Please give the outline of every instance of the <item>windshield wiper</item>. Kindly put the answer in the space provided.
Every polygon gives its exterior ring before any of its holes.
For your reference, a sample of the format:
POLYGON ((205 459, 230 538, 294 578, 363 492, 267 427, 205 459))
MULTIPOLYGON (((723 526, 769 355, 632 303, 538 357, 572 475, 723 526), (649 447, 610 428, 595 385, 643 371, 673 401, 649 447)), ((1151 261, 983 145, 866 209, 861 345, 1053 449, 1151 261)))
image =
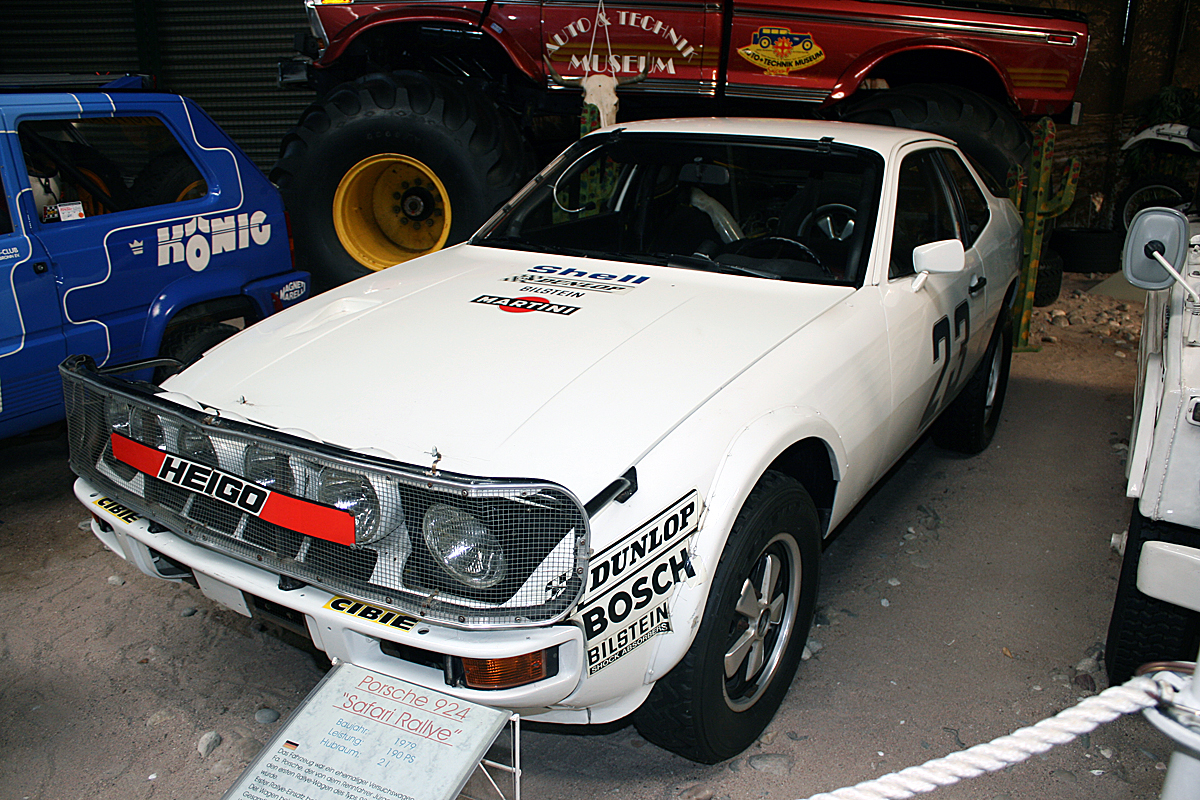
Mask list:
POLYGON ((517 235, 505 235, 503 236, 493 236, 473 240, 471 244, 509 248, 522 251, 571 256, 597 258, 595 257, 607 258, 608 254, 594 251, 547 244, 533 241, 517 235))
POLYGON ((661 259, 660 263, 664 266, 724 273, 729 274, 741 274, 775 280, 782 279, 779 275, 766 271, 752 269, 738 265, 715 261, 706 255, 700 254, 687 255, 679 254, 656 253, 651 255, 652 258, 661 259))

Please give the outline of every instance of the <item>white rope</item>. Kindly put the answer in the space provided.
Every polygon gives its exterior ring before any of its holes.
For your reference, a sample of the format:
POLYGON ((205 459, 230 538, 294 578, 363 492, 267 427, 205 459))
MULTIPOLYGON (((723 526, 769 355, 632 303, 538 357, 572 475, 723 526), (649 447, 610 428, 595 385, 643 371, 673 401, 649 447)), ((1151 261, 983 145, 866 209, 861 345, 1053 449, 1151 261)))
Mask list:
POLYGON ((813 795, 805 800, 901 800, 1014 764, 1067 742, 1121 716, 1173 700, 1176 690, 1167 675, 1138 676, 1124 684, 1107 689, 1098 695, 1090 697, 1052 717, 989 742, 875 779, 827 793, 813 795))
POLYGON ((618 70, 611 65, 612 51, 608 28, 608 23, 604 0, 598 0, 592 29, 592 33, 586 62, 584 68, 584 75, 587 76, 591 71, 591 65, 593 61, 597 29, 604 23, 605 40, 607 56, 604 68, 597 70, 602 73, 611 70, 615 77, 618 70))

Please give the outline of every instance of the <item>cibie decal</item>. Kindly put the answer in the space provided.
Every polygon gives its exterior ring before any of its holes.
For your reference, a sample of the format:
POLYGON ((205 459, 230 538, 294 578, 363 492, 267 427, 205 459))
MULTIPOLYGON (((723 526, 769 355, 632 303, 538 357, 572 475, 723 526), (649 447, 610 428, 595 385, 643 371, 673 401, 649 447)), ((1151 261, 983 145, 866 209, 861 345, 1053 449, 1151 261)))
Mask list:
POLYGON ((243 213, 221 217, 196 217, 184 223, 157 228, 157 266, 164 266, 185 261, 192 271, 202 271, 207 267, 212 257, 225 252, 250 248, 252 244, 260 246, 269 243, 271 235, 271 224, 266 224, 267 214, 260 210, 250 213, 243 213))
POLYGON ((93 502, 95 505, 122 521, 133 524, 141 518, 139 514, 133 510, 107 497, 101 497, 93 502))
POLYGON ((334 596, 325 604, 324 608, 404 631, 410 630, 419 622, 415 618, 348 598, 339 596, 334 596))
POLYGON ((569 315, 579 310, 579 307, 552 303, 543 297, 503 297, 484 295, 473 299, 471 303, 476 303, 497 306, 502 310, 513 313, 523 313, 538 311, 560 315, 569 315))
POLYGON ((764 69, 767 75, 784 75, 813 66, 823 60, 826 55, 809 33, 793 33, 790 29, 781 27, 761 27, 753 35, 751 44, 738 49, 739 55, 751 63, 764 69))

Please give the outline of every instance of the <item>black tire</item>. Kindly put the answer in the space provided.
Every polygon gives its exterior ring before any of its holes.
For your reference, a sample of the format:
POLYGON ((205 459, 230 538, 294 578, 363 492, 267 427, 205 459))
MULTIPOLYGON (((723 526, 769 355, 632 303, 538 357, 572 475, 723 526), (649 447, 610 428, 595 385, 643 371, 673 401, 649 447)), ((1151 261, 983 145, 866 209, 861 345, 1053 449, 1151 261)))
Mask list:
POLYGON ((147 207, 178 202, 203 197, 207 192, 207 185, 198 169, 186 154, 174 153, 157 157, 151 160, 134 181, 132 192, 137 207, 147 207))
POLYGON ((1193 660, 1200 645, 1200 613, 1144 595, 1137 587, 1137 574, 1143 544, 1154 540, 1194 547, 1200 546, 1200 531, 1142 517, 1135 506, 1131 519, 1105 647, 1105 659, 1110 685, 1121 684, 1128 680, 1143 663, 1162 660, 1193 660))
POLYGON ((1002 318, 995 328, 984 357, 958 396, 942 413, 932 426, 932 437, 938 446, 956 452, 973 455, 983 451, 991 442, 1000 418, 1010 370, 1013 344, 1013 326, 1010 312, 1006 307, 1001 311, 1002 318))
POLYGON ((941 134, 955 141, 963 150, 991 173, 1002 187, 1006 185, 1010 168, 1022 165, 1028 156, 1032 141, 1032 134, 1005 106, 990 98, 957 86, 925 84, 911 84, 880 92, 864 92, 846 101, 839 110, 839 117, 847 121, 887 125, 941 134))
POLYGON ((1158 174, 1153 174, 1133 179, 1118 197, 1116 211, 1122 231, 1126 231, 1137 212, 1145 208, 1160 206, 1167 207, 1174 207, 1191 200, 1193 191, 1186 181, 1173 176, 1158 174))
POLYGON ((194 323, 180 326, 166 335, 160 348, 160 357, 173 359, 181 363, 180 367, 159 367, 155 373, 155 382, 159 383, 197 361, 208 350, 238 332, 237 328, 230 325, 219 323, 194 323))
POLYGON ((338 86, 306 110, 299 123, 283 140, 280 159, 269 175, 281 191, 291 219, 298 265, 310 271, 321 290, 468 238, 532 173, 532 162, 514 121, 481 92, 441 76, 408 71, 390 74, 372 74, 338 86))
POLYGON ((1056 251, 1043 246, 1034 292, 1033 306, 1038 307, 1043 307, 1051 305, 1058 299, 1061 289, 1063 274, 1063 257, 1056 251))
POLYGON ((813 501, 799 482, 771 470, 760 479, 740 511, 716 570, 702 622, 691 646, 679 664, 656 683, 648 698, 634 714, 634 724, 645 739, 691 760, 710 765, 732 757, 751 746, 773 718, 792 681, 807 639, 818 591, 819 525, 813 501), (775 564, 778 568, 768 594, 776 600, 768 605, 759 600, 765 574, 775 564), (726 676, 727 655, 736 661, 734 675, 726 676))

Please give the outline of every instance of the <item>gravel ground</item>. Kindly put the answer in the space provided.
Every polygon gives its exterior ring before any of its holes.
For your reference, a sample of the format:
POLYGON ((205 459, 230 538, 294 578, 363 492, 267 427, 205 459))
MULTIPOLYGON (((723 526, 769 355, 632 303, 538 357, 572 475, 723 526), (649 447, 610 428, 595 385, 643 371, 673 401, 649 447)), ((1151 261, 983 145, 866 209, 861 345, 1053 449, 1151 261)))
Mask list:
MULTIPOLYGON (((1035 315, 1033 333, 1042 350, 1016 354, 1004 417, 993 446, 976 458, 957 458, 926 442, 918 446, 841 530, 823 557, 817 624, 792 690, 761 741, 737 759, 710 767, 695 765, 648 745, 629 725, 592 732, 527 725, 522 737, 525 797, 662 799, 800 798, 882 775, 1007 733, 1071 706, 1106 686, 1100 655, 1119 566, 1108 541, 1127 526, 1130 504, 1123 493, 1140 304, 1087 294, 1095 278, 1067 275, 1061 300, 1035 315)), ((323 674, 324 661, 183 586, 152 580, 105 550, 83 525, 86 513, 71 495, 64 440, 60 437, 12 443, 0 450, 0 800, 219 798, 323 674)), ((1108 800, 1158 797, 1171 742, 1134 715, 1019 765, 929 795, 955 799, 1058 798, 1108 800)))

